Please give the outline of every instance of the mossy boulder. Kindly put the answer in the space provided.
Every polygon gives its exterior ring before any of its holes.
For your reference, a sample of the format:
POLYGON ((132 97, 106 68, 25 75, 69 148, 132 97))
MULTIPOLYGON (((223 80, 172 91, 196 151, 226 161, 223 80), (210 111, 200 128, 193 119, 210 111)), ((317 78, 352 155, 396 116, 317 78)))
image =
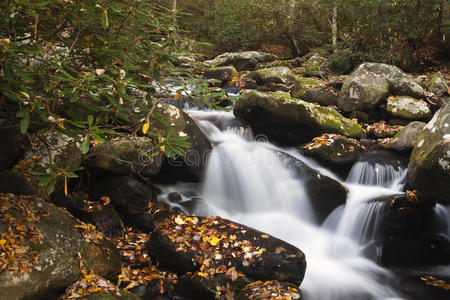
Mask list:
POLYGON ((408 167, 407 180, 410 186, 429 196, 435 197, 435 199, 445 204, 450 204, 450 106, 449 102, 435 113, 431 121, 427 124, 419 135, 410 157, 410 162, 408 167))
POLYGON ((11 194, 0 194, 0 208, 3 216, 0 226, 0 231, 2 235, 2 253, 15 252, 2 257, 12 269, 4 270, 0 273, 0 287, 2 291, 0 298, 9 300, 22 299, 52 299, 69 285, 74 282, 81 276, 80 265, 80 258, 84 263, 85 267, 106 278, 112 279, 120 272, 121 264, 121 258, 119 253, 112 243, 102 238, 94 231, 74 227, 82 225, 76 219, 55 207, 51 204, 33 196, 15 196, 11 194), (18 236, 26 237, 22 240, 18 236), (23 274, 18 274, 21 269, 23 274), (11 230, 7 229, 12 226, 11 230))
POLYGON ((418 100, 414 98, 407 96, 392 96, 387 99, 387 103, 386 110, 392 117, 410 120, 424 120, 431 118, 431 111, 426 102, 422 100, 418 100))
POLYGON ((362 70, 357 72, 353 72, 349 78, 344 83, 339 95, 338 101, 337 103, 339 108, 347 112, 354 111, 369 111, 379 106, 389 93, 389 86, 387 81, 382 77, 367 71, 362 70))
POLYGON ((253 51, 246 51, 242 52, 234 52, 224 53, 216 57, 212 60, 206 61, 204 63, 209 66, 214 67, 227 66, 231 66, 235 67, 238 71, 245 70, 254 70, 257 64, 260 63, 273 61, 277 59, 277 56, 268 53, 253 51))
POLYGON ((188 272, 217 273, 225 266, 225 273, 232 268, 242 273, 251 280, 278 280, 284 282, 290 282, 296 285, 301 285, 306 269, 306 262, 304 253, 297 248, 283 241, 264 233, 240 224, 216 217, 206 218, 205 217, 173 216, 158 224, 149 241, 149 253, 153 260, 158 261, 160 266, 180 274, 188 272))
POLYGON ((99 144, 91 149, 88 155, 87 164, 90 168, 102 171, 114 175, 129 175, 134 173, 142 175, 146 177, 155 177, 160 171, 163 160, 163 154, 161 153, 153 157, 149 157, 154 153, 160 152, 154 141, 146 137, 133 137, 124 137, 116 138, 104 143, 99 144))
POLYGON ((208 69, 204 74, 205 79, 211 79, 209 78, 221 80, 223 83, 233 80, 231 79, 238 76, 238 72, 237 71, 234 67, 230 66, 225 66, 221 67, 217 67, 208 69))
POLYGON ((310 140, 314 137, 326 133, 336 133, 355 138, 360 138, 362 135, 362 129, 357 123, 344 117, 334 109, 321 106, 301 100, 290 97, 288 93, 279 92, 271 94, 252 91, 243 95, 236 103, 234 110, 235 116, 245 123, 250 125, 256 133, 267 135, 270 139, 279 143, 289 145, 298 145, 306 142, 310 140))
POLYGON ((294 75, 289 68, 285 67, 273 67, 271 68, 261 69, 253 71, 246 75, 246 77, 253 79, 260 85, 265 85, 270 83, 279 84, 286 84, 294 79, 294 75))
POLYGON ((309 78, 301 77, 297 77, 295 80, 294 85, 291 92, 293 97, 307 101, 307 102, 316 103, 323 106, 332 106, 337 104, 338 98, 338 92, 333 87, 329 85, 325 82, 318 79, 309 78))
POLYGON ((318 54, 314 54, 306 61, 304 65, 305 69, 305 74, 308 76, 319 76, 323 74, 324 73, 322 69, 322 68, 326 63, 327 59, 323 57, 318 54))

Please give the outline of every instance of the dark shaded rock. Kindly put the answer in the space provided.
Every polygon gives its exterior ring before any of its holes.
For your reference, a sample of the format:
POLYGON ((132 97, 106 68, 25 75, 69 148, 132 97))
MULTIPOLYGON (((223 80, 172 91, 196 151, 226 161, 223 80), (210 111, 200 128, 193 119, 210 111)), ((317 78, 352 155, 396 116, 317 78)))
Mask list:
POLYGON ((1 142, 0 151, 0 171, 6 170, 13 166, 24 153, 27 142, 25 135, 21 134, 20 130, 16 126, 12 125, 4 119, 0 119, 0 138, 1 142))
POLYGON ((367 113, 360 111, 352 111, 349 116, 350 119, 357 119, 359 123, 368 123, 369 119, 369 115, 367 113))
MULTIPOLYGON (((87 268, 106 278, 111 279, 120 272, 121 264, 121 258, 119 253, 112 243, 104 239, 96 241, 87 242, 81 234, 81 230, 74 227, 80 225, 77 220, 49 203, 33 196, 14 196, 2 194, 0 198, 2 213, 8 213, 16 218, 17 223, 20 219, 27 228, 33 227, 42 234, 42 243, 32 243, 29 237, 24 240, 24 246, 31 246, 25 253, 35 252, 39 261, 39 265, 28 272, 24 272, 21 276, 15 271, 8 271, 0 273, 0 287, 2 291, 2 299, 51 299, 68 285, 76 281, 81 275, 77 255, 80 254, 87 268), (28 217, 34 221, 24 220, 28 217)), ((0 223, 0 233, 7 233, 8 224, 0 223)), ((31 262, 27 262, 32 266, 31 262)))
POLYGON ((121 235, 124 229, 124 226, 120 217, 114 207, 108 203, 100 201, 91 202, 88 195, 82 192, 72 193, 65 196, 64 192, 60 190, 54 192, 51 196, 52 203, 58 206, 66 209, 74 216, 84 222, 92 224, 107 237, 113 237, 121 235))
POLYGON ((362 129, 357 123, 349 119, 345 118, 335 110, 310 103, 302 100, 291 98, 289 94, 281 92, 270 94, 252 91, 245 94, 239 99, 236 102, 234 113, 237 118, 251 126, 255 133, 260 134, 266 134, 272 140, 282 144, 297 145, 306 142, 323 133, 336 133, 352 137, 359 138, 362 136, 362 129))
POLYGON ((115 175, 129 175, 135 173, 141 174, 146 177, 154 177, 159 174, 163 160, 163 153, 151 158, 150 157, 153 153, 159 151, 154 142, 148 138, 144 137, 122 137, 117 139, 102 143, 92 148, 89 153, 91 155, 86 162, 89 167, 98 170, 115 175))
POLYGON ((124 300, 138 300, 143 299, 131 293, 123 291, 121 291, 120 297, 115 296, 113 293, 102 293, 104 292, 93 293, 83 298, 83 299, 90 300, 119 300, 117 299, 124 300))
POLYGON ((296 77, 294 85, 292 89, 292 93, 293 97, 307 101, 313 103, 317 103, 323 106, 329 106, 336 105, 338 100, 338 90, 335 90, 332 83, 328 83, 315 79, 310 78, 296 77))
POLYGON ((207 274, 200 272, 195 272, 195 273, 183 276, 175 286, 175 292, 185 297, 192 299, 223 299, 227 296, 232 296, 238 294, 243 287, 246 286, 249 281, 245 276, 238 277, 233 281, 231 277, 231 273, 228 277, 225 273, 214 274, 213 276, 206 276, 207 274))
POLYGON ((303 162, 288 154, 280 152, 277 153, 287 167, 292 168, 296 170, 296 175, 304 184, 307 193, 316 216, 319 223, 323 222, 332 211, 341 205, 346 204, 347 193, 347 189, 337 181, 327 176, 321 174, 316 170, 309 167, 303 162))
POLYGON ((198 271, 203 264, 206 268, 214 268, 224 264, 227 268, 234 267, 249 278, 257 280, 276 280, 290 282, 298 285, 302 282, 306 266, 305 256, 302 251, 287 243, 251 228, 220 218, 189 217, 178 215, 159 223, 151 237, 149 244, 149 253, 152 258, 159 262, 160 266, 181 274, 198 271), (180 240, 187 241, 190 246, 180 245, 180 240), (201 232, 208 232, 207 236, 201 232))
POLYGON ((7 170, 0 173, 0 193, 11 193, 17 195, 30 195, 37 194, 31 183, 23 174, 13 171, 7 170))
POLYGON ((305 74, 308 76, 320 76, 325 73, 323 69, 324 66, 326 62, 326 58, 323 57, 316 53, 314 53, 305 63, 304 65, 305 69, 305 74))
POLYGON ((232 80, 233 78, 238 76, 237 70, 234 67, 230 66, 224 66, 222 67, 218 67, 209 69, 204 73, 204 77, 207 79, 211 78, 220 80, 224 83, 232 80))
POLYGON ((450 103, 448 103, 437 111, 431 121, 427 124, 419 135, 410 157, 410 162, 408 168, 407 180, 410 186, 429 196, 433 197, 438 201, 444 204, 450 204, 450 110, 450 103))
POLYGON ((366 127, 366 134, 367 138, 373 138, 378 139, 391 138, 397 135, 404 128, 401 126, 395 125, 393 126, 383 121, 379 121, 381 122, 373 123, 371 124, 366 127))
POLYGON ((426 88, 437 96, 440 97, 446 96, 448 92, 448 86, 446 80, 445 80, 440 72, 436 72, 425 84, 426 88))
POLYGON ((109 197, 112 205, 113 205, 126 225, 134 227, 144 232, 150 232, 154 227, 154 223, 153 218, 149 211, 152 202, 157 200, 157 189, 152 186, 138 180, 131 176, 126 176, 124 177, 109 177, 96 184, 91 193, 91 199, 98 200, 105 196, 109 197))
POLYGON ((180 202, 184 199, 182 199, 182 195, 181 194, 176 192, 173 192, 168 194, 168 200, 172 202, 180 202))

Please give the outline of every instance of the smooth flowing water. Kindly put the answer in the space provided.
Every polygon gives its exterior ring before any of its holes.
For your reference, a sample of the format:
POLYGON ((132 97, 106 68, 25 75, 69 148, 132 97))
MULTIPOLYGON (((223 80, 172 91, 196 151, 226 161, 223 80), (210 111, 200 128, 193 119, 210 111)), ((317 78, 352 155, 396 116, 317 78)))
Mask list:
MULTIPOLYGON (((346 204, 337 208, 322 225, 317 225, 310 202, 302 182, 274 151, 281 151, 292 155, 324 175, 338 179, 331 171, 322 168, 310 160, 303 157, 292 149, 280 149, 266 142, 260 137, 254 138, 250 130, 243 130, 231 112, 217 112, 189 111, 190 115, 197 120, 199 125, 214 145, 209 161, 203 184, 198 193, 208 203, 197 206, 195 213, 199 215, 218 215, 244 224, 273 235, 296 246, 306 253, 307 267, 305 278, 301 286, 305 299, 324 300, 371 299, 402 299, 388 283, 396 281, 389 272, 361 255, 362 247, 377 237, 377 227, 384 203, 371 201, 376 197, 401 194, 406 169, 394 169, 392 166, 365 162, 355 164, 346 182, 342 182, 349 190, 346 204)), ((439 214, 444 215, 450 213, 446 207, 440 207, 439 214)))

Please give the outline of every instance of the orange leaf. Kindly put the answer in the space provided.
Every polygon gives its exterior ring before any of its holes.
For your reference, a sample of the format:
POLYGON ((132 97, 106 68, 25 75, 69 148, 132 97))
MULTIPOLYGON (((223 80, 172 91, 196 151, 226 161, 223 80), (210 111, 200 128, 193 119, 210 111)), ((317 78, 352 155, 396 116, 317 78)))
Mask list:
POLYGON ((65 179, 64 186, 64 191, 66 198, 68 195, 67 180, 67 176, 65 176, 64 181, 65 179))
POLYGON ((149 118, 147 118, 145 123, 143 124, 142 129, 143 134, 146 134, 148 132, 149 126, 149 118))

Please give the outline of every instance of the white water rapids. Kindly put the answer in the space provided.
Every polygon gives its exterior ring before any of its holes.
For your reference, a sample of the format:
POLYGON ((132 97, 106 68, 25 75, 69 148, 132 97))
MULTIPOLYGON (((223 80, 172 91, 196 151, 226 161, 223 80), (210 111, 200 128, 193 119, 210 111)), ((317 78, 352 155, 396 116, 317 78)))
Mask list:
MULTIPOLYGON (((317 225, 311 205, 302 182, 293 175, 295 171, 288 168, 274 152, 275 146, 255 140, 250 131, 226 128, 234 118, 231 112, 214 112, 192 111, 190 113, 214 145, 209 161, 203 185, 199 194, 207 202, 209 209, 200 208, 195 212, 199 215, 219 215, 268 233, 295 245, 305 253, 307 262, 306 276, 300 287, 306 299, 322 300, 366 299, 403 299, 388 284, 395 279, 388 271, 359 254, 365 243, 374 239, 376 235, 376 225, 382 204, 368 201, 380 196, 400 194, 402 183, 406 170, 396 170, 388 166, 357 163, 351 172, 347 182, 342 182, 349 190, 346 205, 336 209, 321 226, 317 225)), ((323 174, 337 179, 336 175, 320 167, 296 153, 294 156, 323 174)), ((292 149, 277 149, 294 155, 292 149)))

